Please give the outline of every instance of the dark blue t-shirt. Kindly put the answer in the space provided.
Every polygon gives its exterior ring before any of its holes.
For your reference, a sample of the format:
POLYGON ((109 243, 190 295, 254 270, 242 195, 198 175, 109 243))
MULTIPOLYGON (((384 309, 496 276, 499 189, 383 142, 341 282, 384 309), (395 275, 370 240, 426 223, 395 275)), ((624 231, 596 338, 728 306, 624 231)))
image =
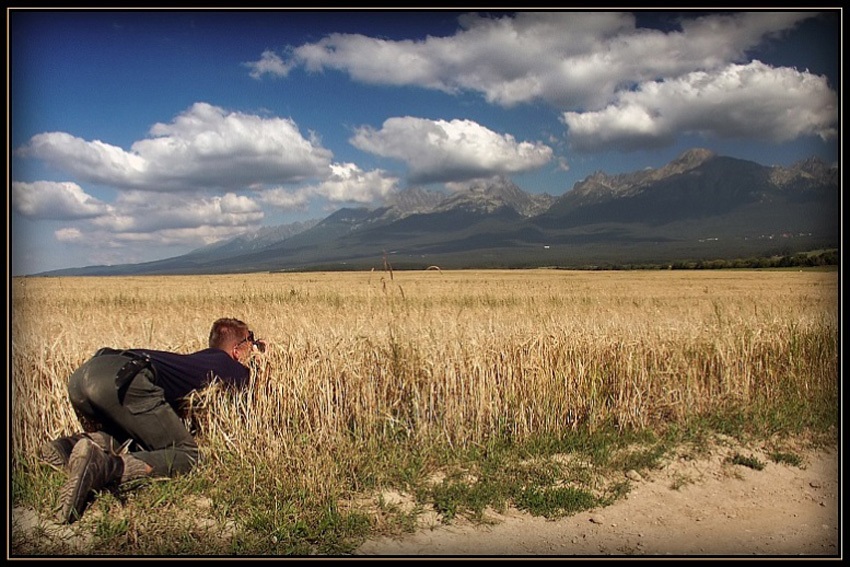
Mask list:
POLYGON ((129 349, 133 352, 148 355, 156 372, 156 380, 158 385, 164 389, 166 401, 175 402, 192 391, 203 388, 217 379, 230 386, 241 387, 247 385, 250 375, 249 369, 229 356, 225 351, 215 348, 208 348, 189 354, 182 354, 164 351, 141 349, 129 349))

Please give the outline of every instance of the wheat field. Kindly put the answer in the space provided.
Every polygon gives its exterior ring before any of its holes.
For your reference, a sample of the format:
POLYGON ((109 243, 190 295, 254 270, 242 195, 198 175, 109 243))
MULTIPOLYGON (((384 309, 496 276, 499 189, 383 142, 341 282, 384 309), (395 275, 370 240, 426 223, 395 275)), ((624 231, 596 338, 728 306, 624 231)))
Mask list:
POLYGON ((79 430, 65 390, 68 375, 101 346, 140 347, 188 352, 205 348, 211 321, 224 315, 240 318, 270 344, 267 353, 256 356, 254 385, 243 395, 227 396, 213 389, 193 399, 204 442, 244 459, 302 451, 306 444, 332 453, 343 439, 379 443, 399 439, 463 446, 503 435, 518 440, 582 428, 661 428, 704 414, 790 402, 803 413, 811 405, 838 398, 838 274, 833 271, 681 271, 597 272, 546 270, 494 271, 380 271, 366 272, 91 278, 16 278, 12 280, 11 338, 13 458, 29 462, 43 439, 79 430))

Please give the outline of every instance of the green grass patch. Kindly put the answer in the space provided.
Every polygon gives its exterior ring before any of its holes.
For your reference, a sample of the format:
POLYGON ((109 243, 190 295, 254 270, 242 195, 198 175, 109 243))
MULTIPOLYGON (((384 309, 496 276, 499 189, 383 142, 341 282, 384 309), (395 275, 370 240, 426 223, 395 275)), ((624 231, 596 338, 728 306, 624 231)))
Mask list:
POLYGON ((763 470, 765 467, 765 463, 753 456, 746 456, 736 453, 728 459, 732 464, 744 466, 756 470, 763 470))
POLYGON ((486 507, 503 510, 505 506, 506 495, 503 486, 498 483, 490 482, 484 482, 466 483, 462 481, 445 481, 430 490, 427 494, 432 503, 434 508, 442 517, 444 522, 450 522, 459 515, 463 515, 474 520, 483 520, 486 507))
POLYGON ((778 464, 784 464, 794 466, 800 468, 803 464, 803 460, 801 456, 795 453, 779 451, 772 451, 769 455, 770 460, 778 464))
POLYGON ((517 495, 516 502, 518 508, 534 515, 549 518, 573 515, 579 512, 594 508, 602 502, 588 490, 571 487, 549 487, 545 488, 531 487, 522 491, 517 495))

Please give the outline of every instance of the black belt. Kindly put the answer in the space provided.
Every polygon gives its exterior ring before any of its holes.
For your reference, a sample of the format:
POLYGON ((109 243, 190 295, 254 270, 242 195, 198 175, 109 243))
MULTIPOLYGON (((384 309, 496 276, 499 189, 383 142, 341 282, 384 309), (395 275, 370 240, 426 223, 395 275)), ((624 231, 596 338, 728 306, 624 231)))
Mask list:
POLYGON ((152 380, 155 384, 156 374, 150 358, 147 354, 139 353, 126 350, 121 350, 104 347, 97 351, 94 356, 95 357, 106 355, 119 355, 129 360, 116 372, 115 381, 118 392, 119 401, 122 403, 129 385, 139 372, 146 368, 151 369, 152 380))

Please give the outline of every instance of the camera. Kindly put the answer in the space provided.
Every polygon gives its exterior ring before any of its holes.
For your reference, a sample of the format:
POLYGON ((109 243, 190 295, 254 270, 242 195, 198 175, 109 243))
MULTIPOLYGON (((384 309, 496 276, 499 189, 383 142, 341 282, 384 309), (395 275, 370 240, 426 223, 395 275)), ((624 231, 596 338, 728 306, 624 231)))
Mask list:
POLYGON ((262 353, 266 351, 266 346, 264 342, 260 339, 256 339, 254 335, 253 331, 249 331, 248 336, 241 342, 250 342, 258 351, 262 353))

